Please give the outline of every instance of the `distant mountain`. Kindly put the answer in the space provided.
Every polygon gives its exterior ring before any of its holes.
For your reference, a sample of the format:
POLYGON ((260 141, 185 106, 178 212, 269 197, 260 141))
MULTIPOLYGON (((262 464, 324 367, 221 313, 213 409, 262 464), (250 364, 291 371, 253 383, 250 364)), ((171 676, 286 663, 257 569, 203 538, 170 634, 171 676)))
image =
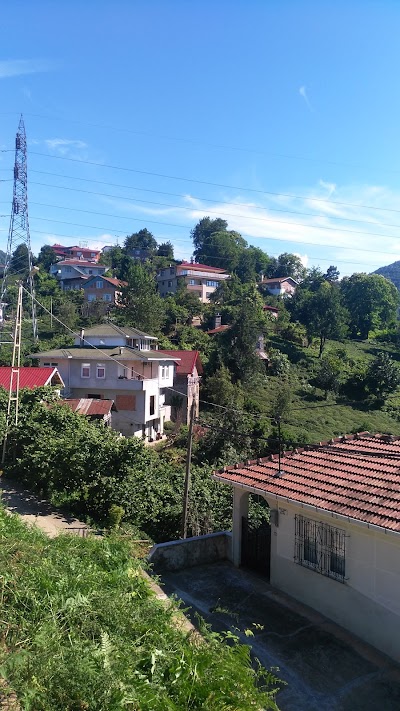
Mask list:
POLYGON ((400 261, 397 261, 389 265, 379 268, 372 273, 376 274, 380 274, 382 275, 394 283, 398 290, 400 291, 400 261))

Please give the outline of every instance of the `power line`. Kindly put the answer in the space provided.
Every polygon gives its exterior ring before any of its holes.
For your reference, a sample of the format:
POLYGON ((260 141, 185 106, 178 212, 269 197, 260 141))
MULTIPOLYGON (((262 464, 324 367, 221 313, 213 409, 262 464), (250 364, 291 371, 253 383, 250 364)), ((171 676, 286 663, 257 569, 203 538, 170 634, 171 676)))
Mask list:
MULTIPOLYGON (((56 116, 47 116, 42 114, 30 113, 25 113, 25 116, 53 121, 58 121, 78 124, 110 131, 142 136, 154 137, 159 139, 205 146, 212 148, 255 154, 294 160, 318 163, 325 163, 331 165, 367 169, 367 166, 339 161, 323 158, 317 158, 309 156, 300 156, 296 155, 235 146, 208 142, 200 140, 197 138, 186 138, 159 134, 152 132, 124 127, 118 127, 75 119, 56 116)), ((383 169, 383 172, 394 173, 400 172, 394 169, 383 169)), ((15 114, 18 112, 2 112, 1 115, 8 115, 15 114)))
MULTIPOLYGON (((306 227, 313 230, 329 230, 335 232, 343 232, 354 234, 370 235, 376 237, 385 237, 391 239, 398 239, 400 235, 389 235, 378 232, 365 232, 365 230, 348 230, 341 227, 331 227, 320 225, 312 225, 302 222, 289 222, 281 220, 276 220, 265 217, 255 217, 244 215, 239 215, 230 213, 216 212, 209 210, 209 215, 221 215, 225 217, 235 217, 247 220, 256 220, 260 222, 270 222, 282 225, 293 225, 296 227, 306 227)), ((118 215, 90 210, 83 210, 80 208, 69 207, 62 205, 51 205, 47 203, 35 202, 31 202, 30 205, 38 205, 42 207, 50 207, 62 210, 68 210, 72 212, 83 212, 93 215, 100 215, 103 217, 113 217, 122 220, 131 220, 131 216, 118 215)), ((165 207, 172 207, 179 210, 186 210, 190 212, 200 212, 199 208, 176 205, 172 205, 169 203, 158 202, 151 200, 142 200, 138 198, 125 198, 121 198, 151 205, 155 205, 165 207)), ((367 224, 373 224, 384 227, 396 227, 400 228, 400 225, 391 225, 383 223, 361 220, 349 220, 352 222, 367 222, 367 224)), ((312 217, 326 217, 323 215, 313 215, 310 213, 299 213, 293 212, 290 214, 304 215, 308 215, 312 217)), ((354 247, 341 247, 338 245, 331 245, 340 249, 354 249, 354 247)), ((271 239, 266 235, 265 237, 253 237, 253 239, 271 239)), ((379 253, 380 250, 362 250, 365 251, 379 253)), ((313 242, 302 242, 302 244, 317 244, 313 242)), ((96 195, 101 195, 104 193, 90 193, 96 195)), ((279 212, 287 212, 284 210, 279 210, 279 212)), ((119 197, 117 195, 108 197, 119 197)), ((74 188, 67 188, 68 189, 74 190, 74 188)), ((85 190, 80 192, 89 192, 85 190)), ((284 241, 291 241, 287 239, 284 241)))
POLYGON ((395 212, 400 212, 400 210, 391 209, 365 205, 360 203, 351 203, 307 196, 301 196, 293 194, 268 191, 241 186, 236 186, 191 178, 170 175, 109 164, 63 156, 50 155, 36 151, 30 151, 30 154, 52 159, 61 160, 82 164, 93 165, 93 166, 105 168, 155 177, 165 178, 167 179, 225 188, 235 190, 239 190, 259 194, 272 195, 280 197, 286 197, 316 202, 327 203, 331 205, 339 205, 359 208, 362 207, 375 210, 395 212))
MULTIPOLYGON (((313 217, 325 219, 359 223, 387 227, 396 227, 400 228, 400 224, 381 223, 373 220, 369 220, 341 217, 330 215, 314 213, 302 212, 281 208, 268 207, 249 205, 245 203, 222 201, 190 195, 191 199, 236 207, 249 207, 253 210, 258 210, 313 217)), ((85 194, 122 200, 130 202, 136 202, 185 210, 193 212, 200 209, 195 206, 183 206, 131 197, 86 190, 67 186, 63 186, 35 181, 30 181, 30 184, 76 192, 85 194)), ((188 199, 188 195, 172 193, 161 191, 153 190, 132 186, 130 189, 184 198, 188 199)), ((214 212, 207 210, 211 214, 223 215, 229 217, 236 217, 263 221, 267 218, 234 214, 228 213, 214 212)), ((90 181, 86 181, 105 184, 103 181, 90 181)), ((33 172, 43 172, 41 171, 30 171, 33 172)))

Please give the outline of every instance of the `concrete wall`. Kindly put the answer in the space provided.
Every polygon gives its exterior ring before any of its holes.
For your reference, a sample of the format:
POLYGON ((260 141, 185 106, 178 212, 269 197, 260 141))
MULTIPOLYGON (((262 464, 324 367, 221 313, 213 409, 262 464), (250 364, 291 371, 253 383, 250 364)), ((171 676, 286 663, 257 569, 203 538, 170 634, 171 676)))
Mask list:
POLYGON ((151 549, 149 556, 149 561, 154 567, 155 572, 161 572, 167 570, 178 570, 199 565, 216 562, 220 560, 231 560, 231 556, 232 540, 230 532, 219 532, 211 534, 189 538, 181 540, 157 544, 151 549))
MULTIPOLYGON (((279 506, 279 526, 272 525, 271 552, 271 583, 306 604, 312 607, 400 662, 400 537, 323 514, 287 504, 279 506), (295 543, 295 514, 344 529, 346 533, 346 579, 344 583, 325 576, 314 570, 300 565, 294 561, 295 543)), ((266 498, 271 508, 277 508, 277 500, 266 498)))

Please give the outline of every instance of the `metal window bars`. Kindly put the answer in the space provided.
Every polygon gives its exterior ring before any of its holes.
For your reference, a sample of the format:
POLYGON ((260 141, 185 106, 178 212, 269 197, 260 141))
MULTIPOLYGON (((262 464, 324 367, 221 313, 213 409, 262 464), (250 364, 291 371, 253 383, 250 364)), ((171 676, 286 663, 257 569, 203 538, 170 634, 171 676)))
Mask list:
POLYGON ((302 566, 312 569, 321 574, 345 583, 346 563, 346 533, 343 529, 337 528, 323 522, 310 519, 300 515, 295 515, 295 561, 302 566))

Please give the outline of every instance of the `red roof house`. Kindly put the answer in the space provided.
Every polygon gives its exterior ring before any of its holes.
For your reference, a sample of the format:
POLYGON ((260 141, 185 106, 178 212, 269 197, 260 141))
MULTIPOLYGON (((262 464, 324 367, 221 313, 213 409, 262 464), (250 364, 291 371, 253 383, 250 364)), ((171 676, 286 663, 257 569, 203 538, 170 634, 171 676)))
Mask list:
POLYGON ((400 662, 400 438, 388 435, 372 435, 367 432, 339 438, 287 452, 229 466, 214 473, 213 478, 233 487, 233 514, 232 559, 235 565, 245 565, 262 573, 271 584, 311 607, 400 662), (270 521, 257 530, 249 520, 249 495, 257 495, 266 502, 270 521))
MULTIPOLYGON (((49 385, 54 386, 60 385, 63 389, 64 383, 56 367, 29 367, 21 366, 19 369, 19 389, 25 388, 32 389, 49 385)), ((13 390, 16 390, 17 376, 17 368, 14 369, 10 366, 0 366, 0 386, 9 391, 11 378, 13 376, 13 390)))
POLYGON ((193 402, 195 403, 195 416, 198 417, 199 411, 199 391, 201 376, 203 369, 199 351, 171 350, 159 350, 158 353, 162 353, 171 357, 176 358, 176 370, 173 385, 173 391, 166 389, 166 402, 172 406, 172 419, 180 423, 184 423, 189 424, 191 407, 193 402), (182 393, 180 398, 178 393, 182 393))

